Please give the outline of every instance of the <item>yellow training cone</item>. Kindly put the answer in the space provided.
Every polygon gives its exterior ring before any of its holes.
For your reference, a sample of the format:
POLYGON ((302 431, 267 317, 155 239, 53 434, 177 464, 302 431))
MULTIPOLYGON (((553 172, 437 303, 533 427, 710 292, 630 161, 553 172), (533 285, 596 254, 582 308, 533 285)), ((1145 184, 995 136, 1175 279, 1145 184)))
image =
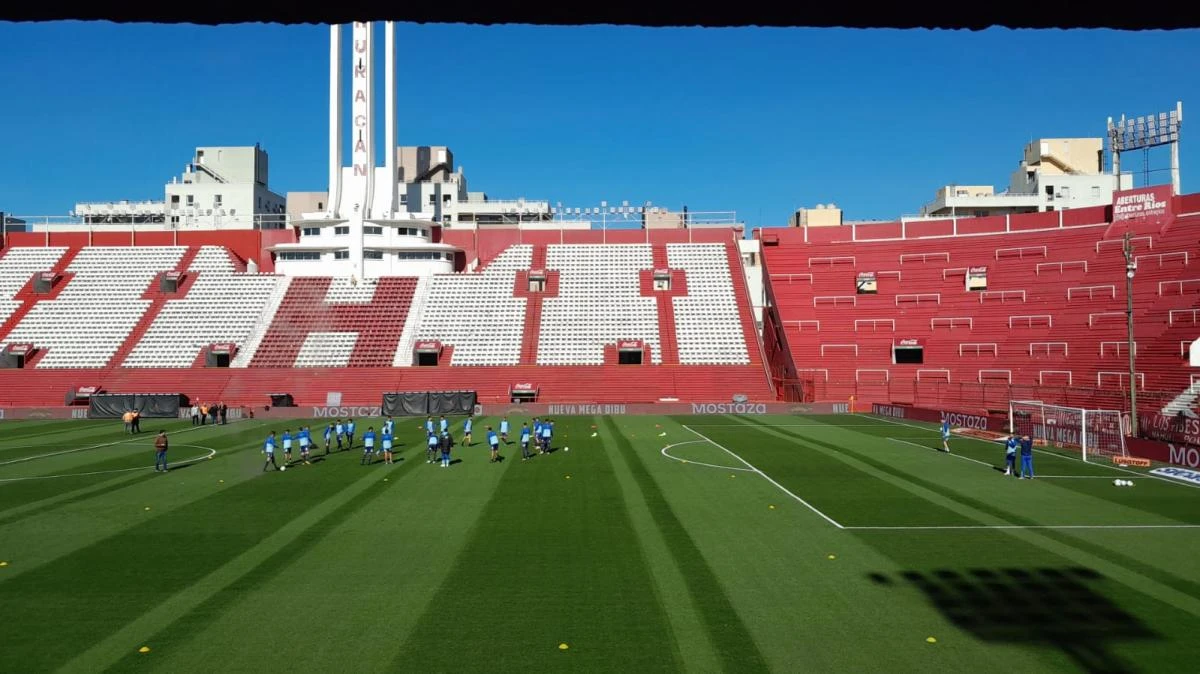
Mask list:
POLYGON ((565 479, 571 479, 571 476, 566 474, 565 479))
POLYGON ((144 510, 148 511, 152 509, 148 506, 144 508, 146 509, 144 510))
POLYGON ((146 653, 150 652, 151 649, 147 646, 143 646, 139 649, 139 653, 146 653))
POLYGON ((569 648, 568 644, 564 643, 560 643, 558 647, 561 650, 566 650, 569 648))
POLYGON ((828 555, 828 559, 832 560, 836 559, 836 556, 831 554, 832 555, 828 555))
POLYGON ((8 566, 8 562, 6 561, 0 561, 0 567, 4 567, 8 566))
POLYGON ((931 644, 937 642, 937 640, 935 637, 929 636, 931 637, 927 637, 926 641, 931 644))
POLYGON ((219 483, 223 484, 224 482, 224 480, 222 479, 218 481, 220 482, 219 483))
POLYGON ((775 506, 773 505, 769 505, 770 510, 771 509, 775 509, 775 506))

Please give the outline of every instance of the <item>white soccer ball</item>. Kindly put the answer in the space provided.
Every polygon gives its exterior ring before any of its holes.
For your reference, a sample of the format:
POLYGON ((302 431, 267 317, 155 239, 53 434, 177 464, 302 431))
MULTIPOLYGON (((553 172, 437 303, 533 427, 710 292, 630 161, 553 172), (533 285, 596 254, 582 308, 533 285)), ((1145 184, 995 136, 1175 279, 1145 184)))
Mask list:
POLYGON ((564 451, 569 451, 569 447, 564 447, 564 451))
POLYGON ((1123 481, 1120 479, 1114 479, 1113 482, 1114 486, 1119 486, 1117 487, 1123 486, 1123 481))
POLYGON ((280 468, 281 471, 285 471, 287 467, 286 465, 281 467, 280 468))

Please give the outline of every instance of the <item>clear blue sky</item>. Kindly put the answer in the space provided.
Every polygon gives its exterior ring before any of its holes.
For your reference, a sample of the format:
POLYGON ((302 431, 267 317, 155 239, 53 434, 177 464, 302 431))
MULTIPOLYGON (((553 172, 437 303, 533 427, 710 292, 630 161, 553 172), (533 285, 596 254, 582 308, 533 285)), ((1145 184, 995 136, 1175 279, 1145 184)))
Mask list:
MULTIPOLYGON (((1184 102, 1183 191, 1200 191, 1188 119, 1200 104, 1200 32, 844 30, 402 25, 398 25, 401 82, 400 143, 408 145, 449 145, 471 186, 496 198, 546 199, 580 207, 627 201, 694 210, 735 210, 750 226, 782 224, 794 207, 836 202, 851 220, 913 214, 944 183, 1005 185, 1025 143, 1035 136, 1102 136, 1107 116, 1149 114, 1184 102)), ((260 141, 270 154, 270 185, 277 191, 326 189, 328 30, 325 26, 236 25, 215 27, 66 22, 41 24, 0 23, 0 209, 19 214, 66 214, 76 201, 163 198, 162 185, 181 171, 197 145, 250 145, 260 141)), ((1165 166, 1166 151, 1158 149, 1151 161, 1165 166)), ((1126 166, 1140 171, 1140 156, 1126 166)))

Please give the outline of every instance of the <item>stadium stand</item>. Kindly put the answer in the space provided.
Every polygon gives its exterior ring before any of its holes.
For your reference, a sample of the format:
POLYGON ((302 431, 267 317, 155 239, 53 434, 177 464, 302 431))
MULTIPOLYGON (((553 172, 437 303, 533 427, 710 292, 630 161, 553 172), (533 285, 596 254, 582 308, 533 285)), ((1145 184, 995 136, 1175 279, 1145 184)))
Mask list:
POLYGON ((52 248, 9 248, 0 259, 0 338, 5 334, 4 325, 28 300, 24 302, 15 300, 18 293, 30 283, 33 276, 38 273, 51 271, 67 249, 62 247, 52 248))
MULTIPOLYGON (((1058 401, 1066 404, 1122 408, 1129 385, 1126 336, 1125 262, 1122 251, 1123 227, 1109 225, 1104 208, 1068 213, 1077 221, 1060 223, 1058 213, 958 220, 958 236, 936 233, 898 238, 893 226, 878 226, 891 241, 802 240, 803 231, 773 232, 774 241, 764 246, 764 273, 770 299, 766 345, 777 381, 791 398, 934 404, 998 409, 1012 397, 1058 401), (896 363, 892 349, 904 339, 923 346, 923 363, 896 363), (986 290, 966 290, 966 274, 972 267, 986 267, 986 290), (855 283, 859 272, 875 272, 877 293, 858 294, 855 283)), ((1134 231, 1133 243, 1139 264, 1134 293, 1139 402, 1152 412, 1192 390, 1185 357, 1197 321, 1200 281, 1194 252, 1196 216, 1187 216, 1134 231)), ((870 226, 855 233, 871 235, 870 226)))

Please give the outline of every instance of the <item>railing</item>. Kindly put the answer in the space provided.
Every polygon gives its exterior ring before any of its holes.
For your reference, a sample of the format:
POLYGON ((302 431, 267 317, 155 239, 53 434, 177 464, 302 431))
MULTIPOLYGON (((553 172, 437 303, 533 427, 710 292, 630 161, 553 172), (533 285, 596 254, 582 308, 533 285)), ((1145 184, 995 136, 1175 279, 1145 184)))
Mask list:
POLYGON ((1111 317, 1115 316, 1120 317, 1125 317, 1127 313, 1119 311, 1107 311, 1105 312, 1093 312, 1088 314, 1088 323, 1089 327, 1093 327, 1099 318, 1111 317))
POLYGON ((1160 267, 1165 259, 1173 258, 1182 256, 1184 265, 1189 264, 1189 255, 1187 251, 1174 251, 1165 253, 1140 255, 1135 256, 1135 263, 1141 265, 1143 259, 1156 261, 1160 267))
POLYGON ((940 305, 941 304, 940 293, 918 293, 916 294, 900 294, 895 297, 895 305, 898 306, 903 301, 911 301, 920 304, 924 300, 931 300, 940 305))
POLYGON ((1178 314, 1190 316, 1191 320, 1190 324, 1195 326, 1197 315, 1200 309, 1175 309, 1169 311, 1168 320, 1168 325, 1175 325, 1175 315, 1178 314))
POLYGON ((916 381, 922 381, 922 375, 925 373, 944 373, 944 381, 948 383, 951 379, 951 373, 949 369, 925 369, 919 368, 916 373, 916 381))
POLYGON ((1039 352, 1044 351, 1045 355, 1051 355, 1051 347, 1061 346, 1062 355, 1065 356, 1069 355, 1068 351, 1069 351, 1068 343, 1064 342, 1030 342, 1028 346, 1028 352, 1030 357, 1034 356, 1035 347, 1044 347, 1044 349, 1039 349, 1039 352))
POLYGON ((785 327, 789 325, 794 325, 798 330, 803 331, 806 324, 815 326, 815 330, 819 332, 820 330, 820 320, 812 319, 801 319, 799 320, 786 320, 782 322, 785 327))
MULTIPOLYGON (((983 383, 985 373, 989 373, 988 378, 993 379, 992 375, 1004 375, 1005 378, 1008 384, 1011 384, 1012 379, 1011 370, 1005 369, 982 369, 977 371, 977 379, 979 383, 983 383)), ((1000 377, 994 377, 997 379, 1000 377)))
POLYGON ((993 357, 998 357, 998 343, 960 343, 958 349, 960 357, 963 357, 967 348, 973 349, 976 356, 982 355, 984 348, 990 347, 993 357))
MULTIPOLYGON (((1129 372, 1103 371, 1097 372, 1097 388, 1104 388, 1103 379, 1105 375, 1115 375, 1118 379, 1118 386, 1125 389, 1125 383, 1129 377, 1129 372)), ((1136 373, 1137 381, 1137 389, 1144 389, 1144 373, 1136 373)))
MULTIPOLYGON (((1112 345, 1116 356, 1121 356, 1123 349, 1127 355, 1129 345, 1127 341, 1101 341, 1099 345, 1099 354, 1102 358, 1106 355, 1105 350, 1106 345, 1112 345)), ((1137 354, 1137 344, 1136 340, 1133 344, 1133 352, 1136 357, 1137 354)))
POLYGON ((973 329, 973 317, 936 317, 930 319, 930 329, 934 330, 940 323, 951 329, 955 329, 960 322, 965 322, 968 329, 973 329))
POLYGON ((856 306, 857 302, 857 297, 853 295, 844 296, 813 296, 813 306, 815 307, 820 302, 831 303, 837 305, 848 300, 850 304, 856 306))
POLYGON ((1047 256, 1047 246, 1032 246, 1005 248, 994 249, 994 259, 999 261, 1001 253, 1005 253, 1005 257, 1016 257, 1023 260, 1027 252, 1032 256, 1033 251, 1038 252, 1042 258, 1047 256), (1015 252, 1017 255, 1008 255, 1015 252))
POLYGON ((1017 298, 1018 296, 1023 304, 1026 300, 1026 291, 1022 289, 1016 290, 997 290, 987 291, 989 290, 980 291, 979 296, 981 305, 986 298, 994 296, 999 297, 1001 303, 1006 303, 1009 297, 1017 298))
MULTIPOLYGON (((1103 239, 1096 242, 1094 246, 1095 252, 1099 254, 1101 245, 1112 244, 1121 244, 1123 247, 1123 239, 1103 239)), ((1130 238, 1131 246, 1139 241, 1146 241, 1149 249, 1153 250, 1153 241, 1151 236, 1138 236, 1130 238)))
POLYGON ((1044 370, 1039 370, 1038 381, 1039 385, 1045 385, 1044 380, 1044 376, 1047 374, 1056 374, 1060 375, 1063 374, 1067 375, 1067 386, 1073 386, 1073 375, 1072 371, 1044 370))
POLYGON ((898 270, 893 271, 880 271, 876 272, 876 278, 879 279, 885 276, 892 276, 894 275, 897 281, 902 281, 902 272, 898 270))
POLYGON ((1200 279, 1185 279, 1183 280, 1176 280, 1160 281, 1158 284, 1158 295, 1162 297, 1164 286, 1169 286, 1174 285, 1178 286, 1180 295, 1184 295, 1184 284, 1195 284, 1195 289, 1200 290, 1200 279))
POLYGON ((1074 291, 1088 291, 1088 299, 1090 300, 1094 298, 1095 291, 1107 289, 1109 291, 1111 299, 1115 299, 1115 285, 1110 284, 1106 285, 1098 285, 1069 287, 1067 290, 1067 297, 1068 301, 1072 300, 1074 291))
POLYGON ((863 368, 855 370, 855 379, 856 383, 861 382, 863 372, 864 373, 883 373, 883 381, 877 383, 886 383, 890 382, 890 371, 886 369, 881 369, 863 368))
POLYGON ((947 280, 949 276, 966 276, 968 269, 966 266, 961 268, 948 268, 943 270, 943 281, 947 280))
POLYGON ((821 354, 823 358, 826 354, 826 349, 853 349, 855 357, 858 355, 858 344, 821 344, 821 354))
POLYGON ((811 284, 813 281, 813 275, 810 273, 802 273, 800 274, 770 274, 769 277, 773 282, 776 279, 785 279, 789 284, 793 282, 797 279, 802 279, 806 280, 811 284))
POLYGON ((1014 329, 1014 321, 1019 322, 1024 322, 1026 327, 1033 329, 1035 320, 1045 319, 1045 327, 1053 328, 1053 320, 1052 315, 1010 315, 1008 325, 1009 329, 1014 329))
POLYGON ((1050 268, 1057 268, 1058 273, 1062 273, 1068 265, 1075 266, 1081 265, 1085 274, 1088 270, 1087 262, 1081 260, 1079 261, 1047 262, 1039 263, 1035 266, 1035 274, 1040 276, 1041 271, 1043 267, 1050 268))
POLYGON ((854 324, 855 333, 859 331, 859 324, 870 324, 872 331, 877 333, 879 324, 884 324, 888 326, 891 331, 895 332, 895 320, 888 318, 882 318, 878 319, 855 319, 854 324))
POLYGON ((950 262, 950 253, 946 251, 941 252, 921 253, 915 253, 899 254, 899 260, 900 264, 904 264, 908 258, 914 261, 919 259, 921 263, 925 263, 932 259, 941 259, 946 262, 950 262))
POLYGON ((810 257, 808 260, 808 265, 810 269, 816 264, 825 264, 831 266, 837 264, 848 264, 852 265, 856 264, 856 258, 853 256, 830 256, 826 257, 810 257))

